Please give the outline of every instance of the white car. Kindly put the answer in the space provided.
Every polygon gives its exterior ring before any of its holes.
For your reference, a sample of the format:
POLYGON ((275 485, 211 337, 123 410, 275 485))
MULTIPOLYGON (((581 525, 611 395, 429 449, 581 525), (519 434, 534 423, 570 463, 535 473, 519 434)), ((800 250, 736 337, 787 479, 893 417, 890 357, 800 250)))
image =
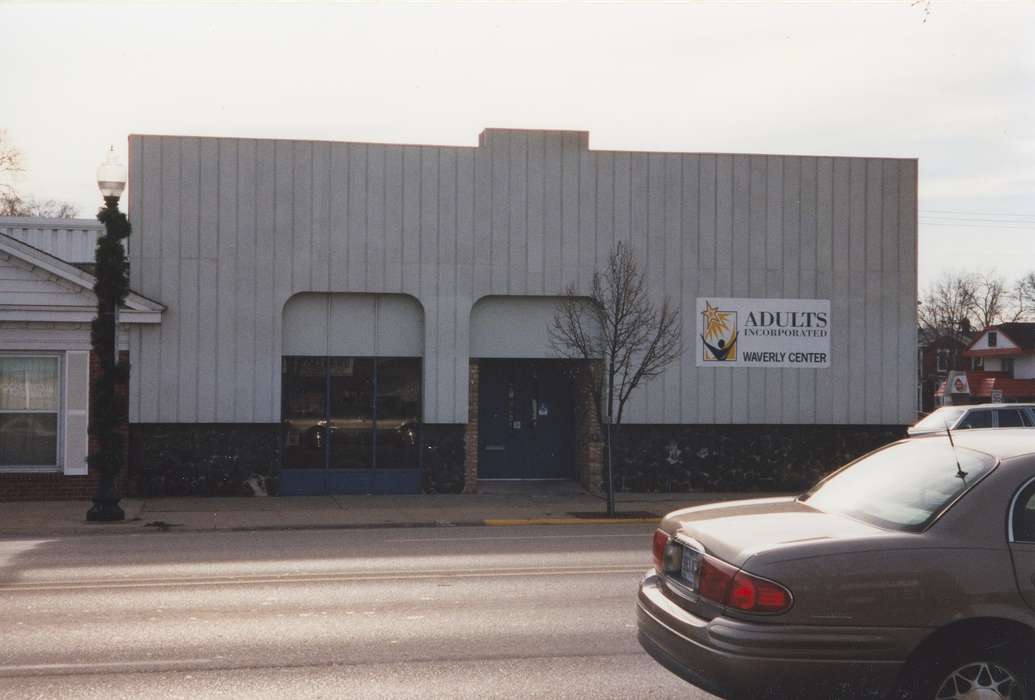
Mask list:
POLYGON ((937 409, 908 429, 908 435, 916 435, 943 432, 947 429, 955 430, 979 428, 1035 427, 1035 404, 1022 404, 991 403, 983 404, 956 406, 948 406, 937 409))

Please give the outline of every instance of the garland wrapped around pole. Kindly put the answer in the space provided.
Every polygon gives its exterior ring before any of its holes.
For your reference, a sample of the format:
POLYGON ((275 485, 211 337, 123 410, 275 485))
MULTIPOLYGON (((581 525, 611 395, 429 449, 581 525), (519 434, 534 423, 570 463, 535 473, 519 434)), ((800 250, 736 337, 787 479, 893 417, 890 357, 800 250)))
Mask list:
POLYGON ((105 226, 105 234, 98 239, 95 258, 96 265, 94 290, 97 298, 97 316, 91 327, 91 340, 94 359, 99 365, 90 393, 89 434, 92 448, 87 460, 90 470, 98 474, 97 490, 87 516, 90 521, 124 521, 125 515, 119 504, 120 497, 117 481, 124 463, 124 440, 119 430, 127 421, 123 398, 117 395, 116 387, 124 382, 128 372, 128 363, 118 361, 118 309, 123 305, 129 290, 128 267, 123 241, 131 234, 129 219, 118 208, 119 196, 105 196, 105 207, 100 210, 97 217, 105 226))

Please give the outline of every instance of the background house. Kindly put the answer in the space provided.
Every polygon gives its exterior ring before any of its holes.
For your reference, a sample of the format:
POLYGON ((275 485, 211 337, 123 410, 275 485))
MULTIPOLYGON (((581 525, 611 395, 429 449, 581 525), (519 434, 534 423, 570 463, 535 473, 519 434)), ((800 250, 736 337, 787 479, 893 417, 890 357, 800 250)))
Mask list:
POLYGON ((940 406, 938 391, 945 382, 950 372, 961 371, 970 368, 971 360, 963 355, 972 338, 972 334, 949 330, 942 330, 920 327, 918 331, 918 406, 922 414, 929 413, 940 406))
POLYGON ((964 378, 965 382, 952 382, 950 377, 943 382, 936 393, 936 397, 944 404, 966 404, 988 402, 1026 402, 1035 401, 1035 323, 1025 322, 1012 322, 989 327, 977 334, 962 354, 971 364, 971 368, 957 374, 964 378))

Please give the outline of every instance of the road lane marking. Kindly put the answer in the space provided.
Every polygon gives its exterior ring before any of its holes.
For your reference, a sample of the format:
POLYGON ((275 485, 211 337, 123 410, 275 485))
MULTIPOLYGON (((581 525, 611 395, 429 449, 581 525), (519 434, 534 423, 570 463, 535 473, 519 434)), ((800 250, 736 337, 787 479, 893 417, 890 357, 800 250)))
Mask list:
POLYGON ((207 674, 254 670, 312 670, 372 667, 422 666, 448 664, 482 665, 509 662, 551 661, 581 659, 644 657, 646 652, 638 650, 630 652, 615 651, 595 653, 561 652, 545 656, 540 654, 494 654, 478 657, 449 656, 437 657, 422 657, 394 660, 376 660, 352 661, 345 659, 335 659, 322 662, 303 661, 272 663, 266 659, 251 659, 236 661, 220 656, 210 659, 189 659, 141 660, 117 662, 88 662, 21 665, 0 665, 0 678, 47 677, 47 670, 56 676, 87 675, 123 671, 127 673, 147 673, 136 669, 155 667, 154 673, 168 673, 178 671, 187 671, 207 674), (190 668, 195 664, 202 668, 190 668))
POLYGON ((0 665, 0 674, 7 674, 28 673, 44 671, 76 671, 107 670, 124 668, 151 667, 176 667, 212 664, 218 659, 204 658, 194 659, 162 660, 147 660, 100 662, 62 663, 11 665, 0 665))
POLYGON ((541 518, 502 518, 486 519, 481 522, 490 527, 534 525, 546 525, 569 526, 576 525, 611 525, 634 524, 657 524, 662 520, 661 516, 646 518, 609 518, 605 517, 595 518, 565 518, 561 517, 553 518, 549 517, 541 518))
POLYGON ((394 573, 380 572, 365 574, 295 574, 197 578, 193 579, 141 579, 126 581, 83 581, 20 583, 0 585, 0 593, 99 590, 146 588, 166 588, 245 585, 327 583, 370 582, 402 582, 435 579, 456 579, 475 578, 607 575, 644 572, 649 566, 644 564, 603 567, 569 567, 553 569, 506 569, 475 571, 435 571, 415 573, 398 572, 394 573))
POLYGON ((462 541, 482 541, 491 542, 503 540, 580 539, 600 539, 631 538, 642 539, 650 537, 650 532, 645 533, 623 534, 602 534, 566 535, 527 535, 513 536, 503 535, 499 536, 446 538, 442 537, 426 538, 404 538, 386 539, 385 542, 439 542, 444 543, 462 541))

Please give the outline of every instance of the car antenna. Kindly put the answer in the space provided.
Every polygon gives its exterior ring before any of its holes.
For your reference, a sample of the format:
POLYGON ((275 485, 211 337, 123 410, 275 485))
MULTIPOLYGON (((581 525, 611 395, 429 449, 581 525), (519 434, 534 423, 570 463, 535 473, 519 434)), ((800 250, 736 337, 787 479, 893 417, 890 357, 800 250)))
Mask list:
POLYGON ((950 427, 946 418, 945 423, 946 433, 953 451, 954 456, 957 466, 957 472, 956 476, 965 482, 967 476, 967 472, 963 471, 959 459, 957 450, 955 446, 950 427))

